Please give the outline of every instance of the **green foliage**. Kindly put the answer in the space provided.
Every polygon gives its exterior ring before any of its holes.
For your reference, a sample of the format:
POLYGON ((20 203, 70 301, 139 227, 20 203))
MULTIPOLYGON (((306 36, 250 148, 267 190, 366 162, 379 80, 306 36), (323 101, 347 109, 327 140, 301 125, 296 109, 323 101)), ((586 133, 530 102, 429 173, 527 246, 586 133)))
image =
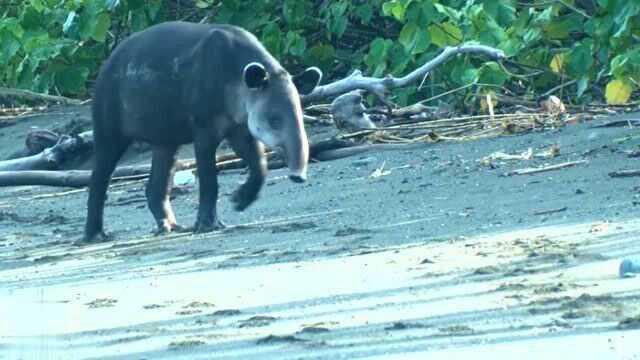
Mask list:
POLYGON ((477 83, 469 92, 480 92, 502 86, 522 95, 540 93, 562 82, 576 79, 575 85, 564 89, 564 94, 576 102, 603 99, 603 88, 614 79, 633 89, 640 83, 640 2, 624 0, 566 0, 555 2, 530 2, 482 0, 372 0, 368 1, 332 0, 320 1, 300 0, 195 0, 190 2, 170 0, 27 0, 0 8, 0 82, 4 86, 25 88, 74 96, 85 96, 88 82, 95 77, 100 64, 117 43, 128 34, 165 20, 182 19, 236 24, 254 32, 271 52, 294 72, 308 65, 320 66, 330 78, 340 77, 358 67, 371 76, 400 75, 412 70, 434 57, 445 47, 471 42, 497 47, 505 51, 511 62, 502 64, 477 56, 460 56, 445 63, 432 72, 422 90, 404 89, 395 93, 397 102, 415 101, 460 86, 477 83))
POLYGON ((86 82, 90 77, 95 75, 100 64, 116 41, 114 33, 126 27, 135 30, 143 29, 160 19, 157 15, 162 3, 161 0, 144 1, 138 0, 66 0, 62 1, 44 0, 30 0, 18 5, 9 5, 0 18, 0 82, 4 86, 30 89, 41 92, 55 92, 67 95, 84 95, 86 91, 86 82))

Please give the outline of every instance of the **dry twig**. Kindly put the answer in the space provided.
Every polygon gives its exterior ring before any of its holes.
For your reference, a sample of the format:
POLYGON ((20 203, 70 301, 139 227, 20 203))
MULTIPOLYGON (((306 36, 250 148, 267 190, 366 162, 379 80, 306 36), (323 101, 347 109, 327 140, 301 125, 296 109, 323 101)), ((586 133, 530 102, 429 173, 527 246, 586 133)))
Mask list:
POLYGON ((589 162, 585 160, 579 160, 577 161, 571 161, 563 163, 547 166, 535 168, 531 168, 519 169, 508 172, 505 176, 522 175, 529 175, 561 169, 575 166, 581 164, 589 162))

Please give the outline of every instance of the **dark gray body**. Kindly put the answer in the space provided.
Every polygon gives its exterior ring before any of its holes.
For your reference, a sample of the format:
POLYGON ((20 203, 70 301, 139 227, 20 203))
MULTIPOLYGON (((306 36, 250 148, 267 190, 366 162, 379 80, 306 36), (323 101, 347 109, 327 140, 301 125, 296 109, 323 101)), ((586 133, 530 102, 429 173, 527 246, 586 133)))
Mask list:
POLYGON ((149 208, 157 223, 159 232, 171 231, 178 227, 169 200, 177 149, 180 145, 194 143, 200 185, 199 210, 194 232, 209 231, 223 226, 216 213, 218 187, 215 164, 215 151, 222 140, 227 139, 237 154, 245 160, 250 170, 248 180, 237 190, 232 199, 238 210, 243 210, 256 199, 267 171, 262 144, 284 148, 294 181, 305 181, 308 146, 303 124, 299 95, 294 84, 303 90, 305 81, 310 84, 305 90, 311 91, 319 81, 321 75, 317 69, 311 69, 293 79, 268 52, 252 34, 234 26, 168 22, 133 35, 121 43, 102 67, 96 84, 93 108, 95 163, 90 186, 85 241, 103 240, 103 210, 107 187, 117 162, 134 139, 152 144, 152 171, 146 190, 149 208))

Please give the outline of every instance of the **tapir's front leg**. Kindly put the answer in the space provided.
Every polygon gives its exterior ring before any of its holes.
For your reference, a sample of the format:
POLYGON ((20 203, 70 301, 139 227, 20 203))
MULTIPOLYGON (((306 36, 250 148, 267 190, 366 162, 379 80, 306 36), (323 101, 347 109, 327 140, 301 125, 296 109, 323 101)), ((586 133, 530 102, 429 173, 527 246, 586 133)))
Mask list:
POLYGON ((245 162, 249 169, 249 176, 245 183, 233 193, 232 200, 235 204, 235 209, 241 211, 245 209, 257 199, 260 189, 264 183, 267 172, 267 162, 264 153, 263 145, 252 136, 246 126, 239 126, 231 130, 227 138, 232 148, 245 162))
POLYGON ((195 135, 194 146, 199 182, 199 205, 197 219, 193 231, 197 233, 207 232, 224 228, 224 224, 219 218, 217 212, 218 186, 217 173, 215 162, 215 153, 219 144, 218 140, 210 139, 212 138, 204 131, 195 135))

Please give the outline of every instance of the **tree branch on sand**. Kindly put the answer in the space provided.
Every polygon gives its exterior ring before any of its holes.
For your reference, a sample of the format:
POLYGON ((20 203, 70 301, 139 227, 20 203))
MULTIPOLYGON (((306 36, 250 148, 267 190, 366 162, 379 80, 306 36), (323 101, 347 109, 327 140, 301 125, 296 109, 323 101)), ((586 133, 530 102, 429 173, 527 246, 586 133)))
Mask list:
POLYGON ((73 99, 62 96, 53 95, 37 93, 29 90, 8 88, 4 87, 0 87, 0 98, 9 98, 18 99, 24 101, 51 102, 55 103, 59 103, 67 105, 80 105, 84 102, 77 99, 73 99))

